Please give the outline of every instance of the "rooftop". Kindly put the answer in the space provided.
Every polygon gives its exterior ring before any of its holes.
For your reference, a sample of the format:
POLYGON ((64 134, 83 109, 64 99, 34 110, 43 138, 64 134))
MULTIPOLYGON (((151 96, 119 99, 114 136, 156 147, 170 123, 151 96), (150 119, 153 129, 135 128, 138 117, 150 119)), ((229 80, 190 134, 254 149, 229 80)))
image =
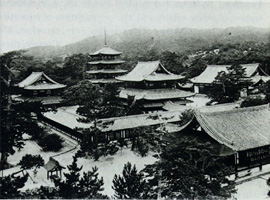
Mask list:
POLYGON ((115 78, 122 81, 126 81, 139 82, 144 80, 149 81, 156 81, 177 80, 185 78, 183 76, 170 73, 160 62, 161 61, 148 61, 146 62, 138 62, 138 63, 132 71, 127 74, 122 76, 117 77, 115 78))
POLYGON ((91 61, 87 63, 94 65, 101 64, 121 64, 126 62, 122 60, 102 60, 100 61, 91 61))
POLYGON ((194 96, 194 93, 177 89, 171 89, 167 88, 161 89, 140 89, 128 88, 126 89, 121 89, 119 96, 121 98, 127 99, 129 95, 130 96, 134 96, 136 100, 140 100, 143 99, 148 100, 171 99, 184 98, 194 96))
POLYGON ((241 108, 223 111, 212 111, 214 112, 199 110, 195 110, 195 116, 198 122, 204 131, 210 136, 220 143, 236 151, 241 151, 268 145, 270 145, 270 110, 269 105, 256 106, 245 108, 241 108))
MULTIPOLYGON (((203 83, 208 84, 213 83, 213 82, 218 74, 219 72, 223 71, 228 72, 227 67, 229 67, 232 65, 207 65, 206 69, 198 76, 190 80, 194 83, 203 83)), ((242 67, 246 69, 246 77, 250 78, 252 76, 258 71, 259 64, 257 63, 253 63, 255 64, 241 64, 242 67)))
POLYGON ((123 53, 118 51, 117 51, 111 48, 106 45, 104 45, 104 47, 99 50, 94 52, 95 53, 90 53, 91 56, 102 55, 119 55, 123 53))
POLYGON ((41 72, 32 72, 28 77, 16 85, 18 85, 18 87, 23 88, 27 90, 37 90, 54 89, 58 89, 66 87, 67 86, 59 83, 58 83, 47 76, 45 73, 41 72))
POLYGON ((126 73, 127 71, 128 70, 116 69, 103 69, 99 70, 90 70, 86 71, 86 73, 91 74, 100 74, 98 73, 105 74, 109 74, 114 73, 112 74, 119 73, 126 73))

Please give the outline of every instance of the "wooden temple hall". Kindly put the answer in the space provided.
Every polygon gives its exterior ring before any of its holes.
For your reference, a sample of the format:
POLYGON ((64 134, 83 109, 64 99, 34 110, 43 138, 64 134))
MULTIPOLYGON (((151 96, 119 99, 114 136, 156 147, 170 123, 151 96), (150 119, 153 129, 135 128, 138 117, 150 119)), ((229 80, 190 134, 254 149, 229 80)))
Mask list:
POLYGON ((224 105, 220 105, 207 107, 195 110, 193 119, 189 126, 185 129, 183 131, 199 139, 202 139, 211 143, 216 151, 216 155, 224 157, 227 161, 229 165, 234 166, 236 172, 254 167, 258 167, 262 170, 262 165, 270 163, 270 104, 245 108, 237 108, 231 105, 224 105))
POLYGON ((33 101, 37 100, 40 101, 44 104, 57 104, 59 103, 61 98, 60 97, 61 92, 65 89, 66 85, 61 84, 55 81, 42 72, 32 72, 28 77, 16 85, 19 89, 19 93, 21 93, 21 96, 15 98, 15 100, 24 100, 33 101))
MULTIPOLYGON (((215 78, 218 74, 218 73, 222 71, 227 72, 227 67, 230 67, 230 65, 207 65, 206 69, 198 76, 191 79, 191 81, 194 85, 194 92, 197 93, 207 93, 207 92, 211 87, 214 84, 215 78)), ((269 80, 270 80, 270 76, 265 72, 262 70, 258 63, 253 63, 255 64, 241 64, 241 65, 245 70, 246 74, 244 78, 250 79, 252 83, 251 82, 251 86, 264 83, 269 80)))
POLYGON ((121 89, 119 96, 123 103, 127 105, 128 100, 132 99, 133 103, 140 103, 145 110, 161 110, 165 103, 169 101, 180 104, 185 104, 188 97, 194 96, 194 93, 186 91, 180 90, 176 88, 178 84, 184 77, 181 75, 177 75, 170 72, 162 65, 160 61, 149 61, 147 62, 138 62, 134 69, 128 73, 124 75, 116 77, 117 80, 125 82, 121 85, 125 87, 121 89))

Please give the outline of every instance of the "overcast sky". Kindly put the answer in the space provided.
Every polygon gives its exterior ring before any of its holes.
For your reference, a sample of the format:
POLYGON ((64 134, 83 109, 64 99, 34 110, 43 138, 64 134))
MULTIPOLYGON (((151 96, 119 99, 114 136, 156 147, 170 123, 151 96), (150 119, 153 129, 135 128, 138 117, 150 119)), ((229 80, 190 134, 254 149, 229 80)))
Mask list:
POLYGON ((55 45, 63 45, 75 42, 83 39, 89 36, 103 34, 105 28, 108 34, 111 34, 134 28, 158 29, 177 28, 189 27, 194 28, 223 28, 235 26, 250 26, 270 28, 270 1, 266 1, 262 2, 249 0, 245 2, 241 0, 232 2, 218 1, 195 1, 191 2, 181 1, 170 1, 160 0, 156 1, 134 0, 0 0, 1 4, 0 11, 0 52, 6 52, 12 50, 26 48, 34 46, 55 45))

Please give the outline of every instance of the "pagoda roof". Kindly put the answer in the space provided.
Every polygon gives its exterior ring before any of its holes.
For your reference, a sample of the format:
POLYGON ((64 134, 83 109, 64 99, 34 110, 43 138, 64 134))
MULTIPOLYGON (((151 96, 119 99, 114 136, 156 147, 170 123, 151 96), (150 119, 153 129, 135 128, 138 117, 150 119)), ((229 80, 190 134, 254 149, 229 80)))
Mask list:
POLYGON ((126 62, 122 60, 102 60, 98 61, 93 61, 87 62, 92 65, 105 64, 121 64, 126 62))
POLYGON ((130 96, 134 96, 136 100, 142 100, 140 99, 151 100, 156 100, 171 99, 184 98, 194 96, 195 94, 191 92, 168 88, 158 89, 140 89, 128 88, 126 89, 121 89, 119 96, 121 98, 127 99, 129 95, 130 96))
MULTIPOLYGON (((218 74, 219 72, 223 71, 228 72, 227 68, 231 66, 232 65, 207 65, 206 69, 198 76, 191 79, 192 82, 195 83, 199 83, 210 84, 214 82, 215 78, 218 74)), ((259 65, 258 63, 253 63, 255 64, 241 64, 241 65, 245 70, 246 68, 245 74, 246 72, 246 77, 249 78, 253 76, 258 71, 259 65)))
POLYGON ((116 77, 116 79, 123 81, 139 82, 142 81, 146 80, 147 81, 159 81, 178 80, 183 79, 184 77, 180 75, 176 75, 169 72, 160 62, 161 61, 149 61, 145 62, 138 62, 138 63, 132 71, 127 74, 122 76, 116 77), (156 71, 161 71, 159 72, 156 71))
POLYGON ((128 70, 118 69, 103 69, 99 70, 90 70, 86 71, 86 73, 91 74, 101 74, 99 73, 104 74, 109 74, 122 73, 126 73, 127 71, 128 70))
POLYGON ((92 56, 101 55, 119 55, 123 53, 121 52, 120 52, 111 48, 106 45, 104 45, 104 47, 99 50, 89 54, 92 56))
POLYGON ((198 122, 204 131, 210 136, 218 142, 230 148, 235 151, 241 151, 254 148, 270 145, 270 109, 269 104, 267 105, 257 106, 245 108, 240 108, 231 110, 207 112, 200 110, 195 110, 195 116, 198 122))
POLYGON ((67 86, 59 83, 58 83, 47 76, 45 73, 41 72, 32 72, 28 77, 16 85, 18 85, 18 87, 28 90, 41 90, 54 89, 58 89, 66 87, 67 86), (43 78, 44 80, 41 79, 43 78))

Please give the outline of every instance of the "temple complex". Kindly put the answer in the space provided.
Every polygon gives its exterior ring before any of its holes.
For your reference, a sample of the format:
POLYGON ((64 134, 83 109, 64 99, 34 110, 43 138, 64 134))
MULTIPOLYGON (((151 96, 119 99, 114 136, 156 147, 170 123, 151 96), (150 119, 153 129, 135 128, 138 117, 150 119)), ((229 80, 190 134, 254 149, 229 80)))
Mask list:
POLYGON ((127 105, 130 98, 133 98, 133 104, 138 102, 143 106, 144 110, 150 111, 155 110, 161 110, 167 101, 171 101, 180 104, 185 104, 186 98, 194 95, 193 93, 176 89, 176 87, 179 81, 184 78, 182 75, 178 75, 170 73, 159 61, 150 61, 146 62, 139 62, 133 70, 127 74, 122 76, 116 77, 117 80, 124 82, 124 88, 121 89, 119 96, 122 100, 123 103, 127 105))

